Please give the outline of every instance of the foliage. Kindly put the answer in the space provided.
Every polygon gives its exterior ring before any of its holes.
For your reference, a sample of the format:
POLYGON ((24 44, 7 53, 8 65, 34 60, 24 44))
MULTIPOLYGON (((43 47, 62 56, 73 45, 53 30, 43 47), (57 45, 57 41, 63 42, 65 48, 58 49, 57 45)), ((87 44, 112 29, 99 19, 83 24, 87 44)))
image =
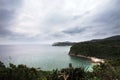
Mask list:
POLYGON ((30 68, 25 65, 20 65, 16 66, 16 65, 10 63, 9 67, 6 67, 1 61, 0 64, 0 80, 120 80, 120 72, 118 72, 118 70, 120 71, 120 68, 116 68, 116 67, 120 67, 120 63, 119 65, 115 65, 117 63, 119 63, 118 59, 116 63, 112 60, 107 60, 106 63, 99 65, 97 65, 93 67, 94 71, 92 72, 87 72, 82 68, 76 68, 72 67, 72 64, 69 65, 69 68, 65 68, 60 70, 57 69, 52 71, 45 71, 39 70, 35 68, 30 68), (113 66, 114 63, 115 66, 113 66))
POLYGON ((10 63, 9 66, 10 67, 5 67, 1 61, 0 64, 0 80, 40 80, 40 79, 45 77, 43 76, 48 74, 44 72, 45 71, 38 70, 35 68, 30 68, 25 65, 20 65, 16 66, 16 65, 10 63))
POLYGON ((98 41, 94 41, 96 42, 92 41, 78 43, 72 46, 70 50, 70 54, 75 54, 76 55, 80 54, 81 55, 94 57, 103 58, 107 59, 120 58, 120 40, 102 40, 98 41))

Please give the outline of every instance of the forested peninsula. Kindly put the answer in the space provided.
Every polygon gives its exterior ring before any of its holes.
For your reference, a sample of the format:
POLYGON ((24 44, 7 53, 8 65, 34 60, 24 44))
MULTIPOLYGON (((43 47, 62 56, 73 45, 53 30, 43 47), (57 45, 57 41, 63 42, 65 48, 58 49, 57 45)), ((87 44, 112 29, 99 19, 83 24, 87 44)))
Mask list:
POLYGON ((90 41, 80 42, 75 44, 70 48, 69 55, 79 57, 80 55, 88 57, 94 57, 102 59, 113 59, 120 58, 120 36, 118 35, 116 36, 114 36, 103 39, 92 40, 90 41))

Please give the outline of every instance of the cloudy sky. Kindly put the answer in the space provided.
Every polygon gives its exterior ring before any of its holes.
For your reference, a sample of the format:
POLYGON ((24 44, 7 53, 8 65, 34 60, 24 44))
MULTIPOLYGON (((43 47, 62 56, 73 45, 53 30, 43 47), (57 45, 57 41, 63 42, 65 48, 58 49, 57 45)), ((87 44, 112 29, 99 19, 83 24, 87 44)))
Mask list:
POLYGON ((59 41, 83 41, 100 38, 103 38, 114 35, 119 35, 120 33, 120 0, 0 0, 0 44, 4 44, 25 43, 51 43, 59 41))

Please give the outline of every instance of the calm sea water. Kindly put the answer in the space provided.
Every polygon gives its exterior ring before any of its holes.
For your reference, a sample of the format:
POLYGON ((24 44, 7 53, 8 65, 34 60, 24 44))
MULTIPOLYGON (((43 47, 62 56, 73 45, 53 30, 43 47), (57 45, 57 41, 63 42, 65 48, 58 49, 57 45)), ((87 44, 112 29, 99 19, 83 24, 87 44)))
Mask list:
POLYGON ((4 64, 8 65, 10 62, 16 64, 16 65, 21 64, 25 64, 30 67, 41 68, 43 70, 48 70, 57 69, 57 68, 59 69, 68 67, 69 63, 72 63, 73 67, 81 67, 81 66, 86 68, 87 69, 91 70, 92 69, 91 66, 92 66, 90 62, 91 61, 89 61, 85 59, 80 59, 73 57, 72 57, 68 55, 70 48, 70 46, 60 47, 48 45, 0 45, 0 62, 1 60, 4 64))

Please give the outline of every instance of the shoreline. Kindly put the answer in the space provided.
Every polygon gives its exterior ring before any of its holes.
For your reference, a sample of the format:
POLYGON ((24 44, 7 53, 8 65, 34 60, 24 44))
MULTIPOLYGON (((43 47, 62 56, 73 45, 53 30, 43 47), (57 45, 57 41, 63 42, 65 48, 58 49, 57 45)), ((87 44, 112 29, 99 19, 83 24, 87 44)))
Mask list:
POLYGON ((105 62, 104 59, 96 58, 97 57, 92 57, 81 55, 77 55, 70 53, 69 54, 70 56, 74 56, 75 57, 88 59, 93 63, 100 65, 98 64, 103 63, 105 62))

